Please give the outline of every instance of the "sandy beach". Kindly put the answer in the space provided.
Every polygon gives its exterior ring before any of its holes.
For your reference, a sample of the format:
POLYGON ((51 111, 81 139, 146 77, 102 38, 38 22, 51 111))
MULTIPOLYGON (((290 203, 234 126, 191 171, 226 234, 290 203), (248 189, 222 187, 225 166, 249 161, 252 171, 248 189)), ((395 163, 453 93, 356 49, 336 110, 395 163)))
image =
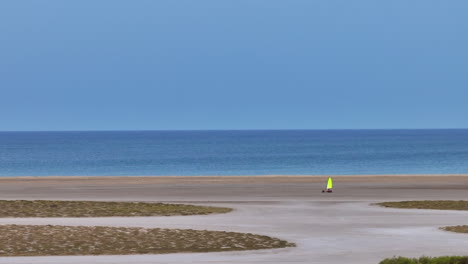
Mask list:
POLYGON ((182 177, 0 177, 0 199, 45 199, 68 200, 182 202, 189 204, 217 205, 235 208, 234 213, 200 216, 82 218, 30 218, 18 219, 8 218, 0 219, 0 224, 41 224, 64 225, 186 228, 248 232, 278 237, 297 244, 297 248, 239 252, 120 256, 40 257, 16 257, 0 258, 0 263, 39 263, 43 264, 78 263, 220 263, 340 263, 344 261, 358 264, 377 263, 384 258, 398 255, 416 257, 423 255, 433 256, 444 255, 467 255, 468 235, 452 233, 439 230, 442 226, 468 224, 468 212, 456 211, 393 209, 379 207, 371 204, 380 201, 420 200, 457 200, 468 199, 468 175, 381 175, 377 176, 334 176, 334 193, 322 194, 327 176, 298 176, 182 177))

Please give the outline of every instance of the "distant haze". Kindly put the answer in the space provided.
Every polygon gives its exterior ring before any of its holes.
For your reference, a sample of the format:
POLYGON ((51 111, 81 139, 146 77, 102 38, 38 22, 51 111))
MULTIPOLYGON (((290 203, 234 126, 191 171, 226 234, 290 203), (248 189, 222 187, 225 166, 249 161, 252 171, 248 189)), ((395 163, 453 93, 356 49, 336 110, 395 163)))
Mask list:
POLYGON ((285 129, 296 128, 319 129, 352 128, 468 128, 468 0, 442 1, 418 0, 374 1, 368 0, 346 1, 277 0, 121 1, 110 0, 96 1, 89 0, 75 1, 50 0, 46 1, 0 1, 0 130, 141 130, 220 129, 285 129))

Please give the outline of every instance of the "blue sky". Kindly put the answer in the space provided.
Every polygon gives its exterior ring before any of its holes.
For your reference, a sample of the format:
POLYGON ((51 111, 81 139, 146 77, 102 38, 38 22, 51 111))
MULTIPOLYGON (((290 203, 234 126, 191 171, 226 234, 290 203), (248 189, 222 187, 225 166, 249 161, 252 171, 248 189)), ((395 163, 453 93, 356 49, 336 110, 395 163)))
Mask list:
POLYGON ((0 3, 0 130, 100 130, 177 129, 265 129, 406 128, 468 128, 468 0, 441 1, 307 0, 229 0, 168 1, 139 0, 25 1, 7 0, 0 3))

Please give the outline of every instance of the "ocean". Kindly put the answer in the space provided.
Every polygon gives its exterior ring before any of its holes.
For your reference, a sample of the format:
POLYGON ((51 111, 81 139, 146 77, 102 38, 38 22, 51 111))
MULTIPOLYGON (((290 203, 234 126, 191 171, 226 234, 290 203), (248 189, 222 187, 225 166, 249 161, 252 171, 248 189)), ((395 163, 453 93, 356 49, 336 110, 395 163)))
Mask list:
POLYGON ((445 130, 263 130, 241 131, 122 131, 82 132, 0 132, 0 176, 40 176, 61 175, 112 176, 163 175, 341 175, 380 174, 468 174, 468 129, 445 130))

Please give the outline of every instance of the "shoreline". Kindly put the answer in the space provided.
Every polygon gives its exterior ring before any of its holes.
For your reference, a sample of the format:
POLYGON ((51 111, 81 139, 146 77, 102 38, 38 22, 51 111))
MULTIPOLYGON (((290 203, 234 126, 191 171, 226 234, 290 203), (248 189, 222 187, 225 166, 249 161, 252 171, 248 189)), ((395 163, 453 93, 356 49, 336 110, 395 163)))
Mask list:
POLYGON ((138 182, 167 183, 234 183, 264 183, 287 182, 296 183, 300 182, 309 183, 316 183, 323 182, 326 178, 331 177, 336 181, 345 182, 389 182, 396 183, 400 182, 453 181, 468 180, 468 174, 384 174, 380 175, 255 175, 227 176, 133 176, 0 176, 0 183, 13 182, 26 182, 28 181, 41 182, 53 181, 58 182, 73 182, 77 181, 98 182, 105 182, 109 183, 116 182, 138 182))
POLYGON ((468 175, 387 175, 371 176, 367 175, 353 176, 332 176, 334 182, 333 195, 323 195, 321 191, 325 188, 328 176, 290 176, 145 176, 141 177, 135 176, 60 176, 38 177, 0 177, 0 199, 20 199, 93 200, 152 201, 278 201, 304 199, 311 201, 324 201, 369 200, 373 201, 403 199, 416 196, 422 199, 459 197, 468 191, 468 175))

